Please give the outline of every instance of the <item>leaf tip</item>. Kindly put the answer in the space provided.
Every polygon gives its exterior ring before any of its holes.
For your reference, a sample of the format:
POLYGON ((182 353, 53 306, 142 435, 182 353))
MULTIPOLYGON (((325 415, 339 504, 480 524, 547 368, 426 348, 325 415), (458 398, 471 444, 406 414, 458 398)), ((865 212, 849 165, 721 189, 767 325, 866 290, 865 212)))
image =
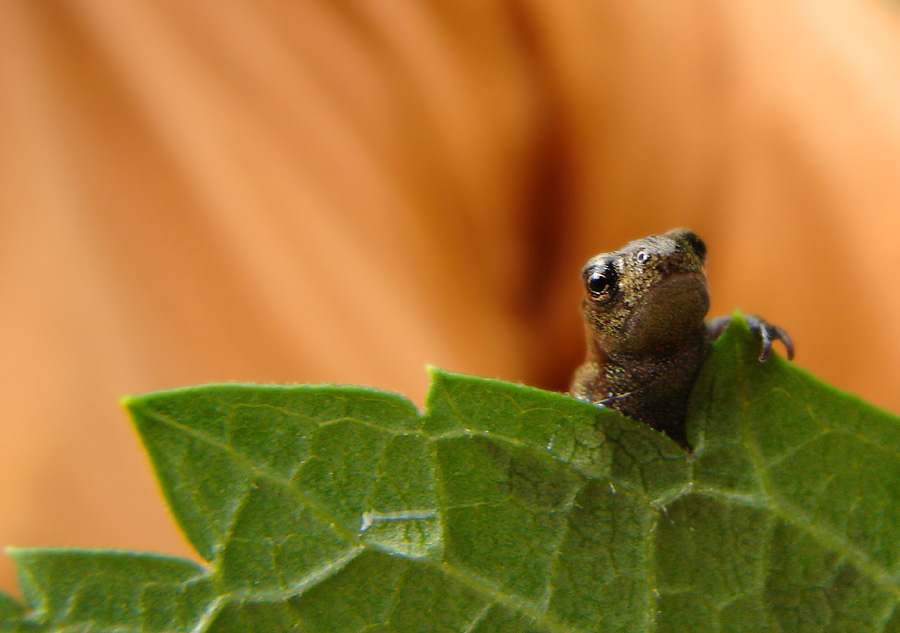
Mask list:
POLYGON ((138 420, 137 416, 138 412, 140 397, 136 396, 127 395, 119 398, 119 405, 125 413, 133 425, 137 424, 138 420))
POLYGON ((433 365, 426 365, 426 370, 429 376, 429 381, 430 385, 429 392, 434 389, 435 386, 440 384, 446 380, 448 376, 452 376, 452 373, 433 365))

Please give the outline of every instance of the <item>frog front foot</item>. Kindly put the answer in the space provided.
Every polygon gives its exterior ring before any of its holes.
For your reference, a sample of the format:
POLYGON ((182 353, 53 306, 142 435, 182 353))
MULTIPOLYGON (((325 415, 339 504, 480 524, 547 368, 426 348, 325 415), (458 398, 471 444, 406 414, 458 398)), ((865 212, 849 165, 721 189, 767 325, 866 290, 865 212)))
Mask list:
MULTIPOLYGON (((779 340, 786 348, 788 361, 794 358, 794 345, 788 334, 781 328, 769 323, 756 315, 744 315, 744 320, 751 332, 759 336, 762 344, 759 360, 763 362, 767 359, 771 352, 773 341, 779 340)), ((726 328, 731 320, 728 316, 709 320, 709 330, 712 340, 717 339, 726 328)))

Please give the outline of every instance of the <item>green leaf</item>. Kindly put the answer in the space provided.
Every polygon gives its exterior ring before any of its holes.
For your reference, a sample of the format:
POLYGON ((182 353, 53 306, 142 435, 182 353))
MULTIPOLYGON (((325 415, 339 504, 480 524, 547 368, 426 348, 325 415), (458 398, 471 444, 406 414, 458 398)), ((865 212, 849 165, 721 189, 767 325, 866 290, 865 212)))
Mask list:
POLYGON ((694 490, 681 501, 692 504, 670 522, 667 531, 680 533, 685 547, 668 548, 669 560, 673 550, 693 552, 678 563, 679 569, 693 568, 696 572, 690 582, 681 574, 671 574, 672 583, 661 582, 661 595, 672 594, 676 610, 684 601, 673 596, 692 594, 722 604, 713 587, 733 587, 728 595, 741 597, 741 610, 750 609, 760 626, 745 630, 828 631, 900 631, 900 615, 896 615, 900 593, 900 495, 900 422, 896 417, 830 387, 778 357, 764 363, 755 362, 756 344, 745 327, 733 325, 703 368, 693 391, 688 440, 697 448, 694 463, 694 490), (746 562, 730 576, 715 572, 724 555, 734 561, 736 554, 746 562), (724 536, 735 541, 721 552, 724 536), (749 574, 755 574, 757 581, 747 586, 749 574), (701 499, 711 506, 701 510, 701 499))
POLYGON ((26 605, 0 594, 0 631, 209 631, 409 633, 434 631, 536 633, 627 632, 900 631, 900 489, 900 420, 825 385, 780 358, 758 363, 758 343, 739 318, 717 343, 695 384, 688 415, 689 454, 663 435, 616 412, 532 388, 434 370, 425 414, 397 395, 353 387, 212 385, 147 395, 125 400, 176 520, 207 565, 143 554, 13 549, 26 605))
POLYGON ((95 630, 99 627, 114 627, 118 630, 153 632, 162 631, 185 631, 193 629, 207 611, 215 597, 204 569, 192 562, 157 555, 122 552, 12 548, 10 552, 18 570, 20 585, 27 605, 31 612, 27 617, 30 622, 43 624, 50 630, 95 630))
POLYGON ((17 624, 23 616, 25 611, 24 607, 7 594, 0 592, 0 632, 11 631, 17 630, 17 624))

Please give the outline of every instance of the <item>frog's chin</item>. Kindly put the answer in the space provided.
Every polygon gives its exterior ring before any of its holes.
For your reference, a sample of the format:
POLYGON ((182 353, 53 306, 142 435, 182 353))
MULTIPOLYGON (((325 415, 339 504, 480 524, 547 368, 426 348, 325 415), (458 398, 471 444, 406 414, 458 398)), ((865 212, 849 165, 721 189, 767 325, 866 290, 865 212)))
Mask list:
POLYGON ((708 286, 704 275, 700 273, 683 273, 673 275, 651 286, 638 303, 633 306, 631 315, 625 324, 623 339, 630 350, 639 353, 651 350, 661 353, 668 351, 676 352, 688 346, 696 345, 698 337, 703 337, 703 321, 709 309, 709 297, 708 286))

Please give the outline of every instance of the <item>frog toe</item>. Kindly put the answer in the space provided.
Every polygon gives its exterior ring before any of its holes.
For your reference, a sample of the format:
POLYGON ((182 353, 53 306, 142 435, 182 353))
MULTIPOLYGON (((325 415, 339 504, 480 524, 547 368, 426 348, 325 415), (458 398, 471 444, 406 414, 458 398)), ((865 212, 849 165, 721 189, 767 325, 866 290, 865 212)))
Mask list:
POLYGON ((792 360, 794 356, 794 346, 792 341, 788 334, 781 328, 769 323, 758 317, 751 315, 746 315, 745 320, 750 330, 759 335, 761 340, 762 346, 759 359, 762 363, 766 360, 771 352, 773 341, 780 340, 785 347, 788 360, 792 360))

